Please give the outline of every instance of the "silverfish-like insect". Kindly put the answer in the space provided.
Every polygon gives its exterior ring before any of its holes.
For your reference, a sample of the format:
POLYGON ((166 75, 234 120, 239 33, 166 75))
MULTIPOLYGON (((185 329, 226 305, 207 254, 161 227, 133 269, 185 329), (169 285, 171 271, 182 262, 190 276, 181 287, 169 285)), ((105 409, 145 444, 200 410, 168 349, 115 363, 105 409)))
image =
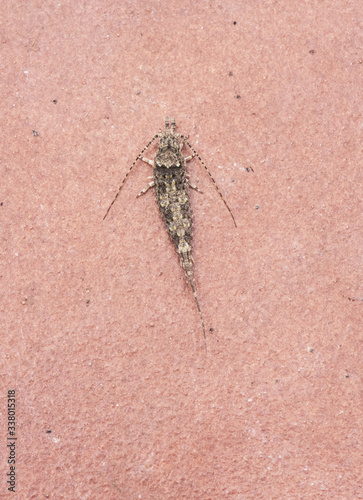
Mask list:
POLYGON ((188 186, 200 192, 196 186, 190 183, 186 171, 186 163, 196 157, 197 157, 208 173, 213 182, 216 189, 228 210, 236 227, 236 223, 232 213, 207 167, 197 152, 188 141, 188 137, 175 132, 175 119, 165 118, 165 132, 160 131, 153 137, 136 158, 123 180, 115 197, 109 207, 103 219, 105 219, 116 200, 131 171, 139 159, 147 163, 153 167, 153 180, 136 196, 139 197, 147 192, 151 188, 155 187, 157 203, 166 227, 179 255, 181 265, 183 269, 187 285, 191 287, 200 317, 204 336, 205 344, 207 348, 204 322, 196 292, 196 285, 193 268, 193 260, 191 252, 192 228, 192 222, 188 186), (142 156, 145 151, 157 138, 159 139, 158 150, 153 161, 142 156), (183 158, 182 149, 185 144, 191 149, 192 155, 183 158))

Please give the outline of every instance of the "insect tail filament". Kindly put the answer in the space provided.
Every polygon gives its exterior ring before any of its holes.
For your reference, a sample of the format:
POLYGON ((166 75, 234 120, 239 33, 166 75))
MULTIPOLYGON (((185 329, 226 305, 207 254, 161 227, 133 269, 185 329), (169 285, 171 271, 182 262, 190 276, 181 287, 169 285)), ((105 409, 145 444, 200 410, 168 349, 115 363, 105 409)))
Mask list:
POLYGON ((205 344, 206 352, 207 350, 206 336, 204 322, 199 303, 197 296, 196 289, 195 280, 193 271, 192 258, 189 251, 180 251, 178 248, 178 252, 180 256, 180 262, 184 272, 187 284, 189 284, 192 290, 195 300, 200 317, 202 326, 205 344))

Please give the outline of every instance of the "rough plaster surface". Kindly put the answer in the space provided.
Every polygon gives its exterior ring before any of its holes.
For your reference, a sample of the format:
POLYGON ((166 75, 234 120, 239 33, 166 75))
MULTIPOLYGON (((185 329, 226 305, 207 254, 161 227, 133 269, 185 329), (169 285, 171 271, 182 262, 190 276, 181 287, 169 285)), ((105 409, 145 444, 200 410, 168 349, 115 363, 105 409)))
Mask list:
POLYGON ((361 467, 362 407, 360 397, 362 370, 362 207, 361 203, 362 55, 359 49, 361 6, 356 0, 308 2, 175 1, 106 1, 66 2, 3 2, 0 7, 1 71, 1 295, 1 497, 6 497, 6 390, 17 389, 17 486, 12 498, 93 499, 363 499, 361 467), (205 160, 237 219, 237 230, 204 170, 194 159, 190 167, 192 181, 198 180, 204 195, 191 192, 195 227, 193 248, 198 291, 208 333, 206 355, 199 319, 191 292, 187 291, 176 253, 161 222, 152 191, 137 201, 134 196, 146 185, 150 167, 138 163, 105 222, 103 216, 131 162, 163 123, 165 114, 171 114, 205 160))

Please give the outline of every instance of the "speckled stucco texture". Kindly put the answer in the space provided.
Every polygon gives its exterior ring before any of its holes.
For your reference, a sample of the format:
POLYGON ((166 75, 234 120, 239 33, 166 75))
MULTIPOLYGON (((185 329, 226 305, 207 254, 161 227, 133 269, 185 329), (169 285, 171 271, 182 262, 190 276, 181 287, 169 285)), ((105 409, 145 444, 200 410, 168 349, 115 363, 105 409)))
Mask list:
MULTIPOLYGON (((355 0, 250 2, 160 1, 5 2, 0 5, 1 76, 1 300, 0 403, 1 497, 24 499, 293 499, 363 499, 361 467, 362 409, 360 396, 362 376, 362 99, 361 4, 355 0), (136 201, 136 195, 148 182, 152 167, 138 162, 105 221, 103 217, 133 160, 164 123, 165 114, 175 116, 179 132, 187 134, 208 167, 236 218, 237 229, 203 167, 195 159, 188 166, 190 177, 204 193, 191 192, 194 229, 193 251, 199 299, 207 330, 207 354, 194 298, 186 286, 176 253, 161 220, 152 190, 136 201), (6 390, 16 389, 16 494, 7 493, 6 390)), ((150 158, 155 152, 155 145, 145 153, 150 158)))

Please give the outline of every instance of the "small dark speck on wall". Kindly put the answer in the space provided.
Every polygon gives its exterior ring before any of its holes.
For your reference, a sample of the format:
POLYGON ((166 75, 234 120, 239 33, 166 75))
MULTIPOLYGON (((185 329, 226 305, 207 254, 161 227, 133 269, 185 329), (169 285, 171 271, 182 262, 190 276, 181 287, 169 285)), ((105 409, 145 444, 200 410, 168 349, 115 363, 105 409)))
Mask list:
POLYGON ((311 54, 315 54, 315 50, 314 49, 310 49, 312 50, 309 50, 310 55, 311 54))
POLYGON ((235 21, 232 23, 235 25, 238 23, 235 21))

